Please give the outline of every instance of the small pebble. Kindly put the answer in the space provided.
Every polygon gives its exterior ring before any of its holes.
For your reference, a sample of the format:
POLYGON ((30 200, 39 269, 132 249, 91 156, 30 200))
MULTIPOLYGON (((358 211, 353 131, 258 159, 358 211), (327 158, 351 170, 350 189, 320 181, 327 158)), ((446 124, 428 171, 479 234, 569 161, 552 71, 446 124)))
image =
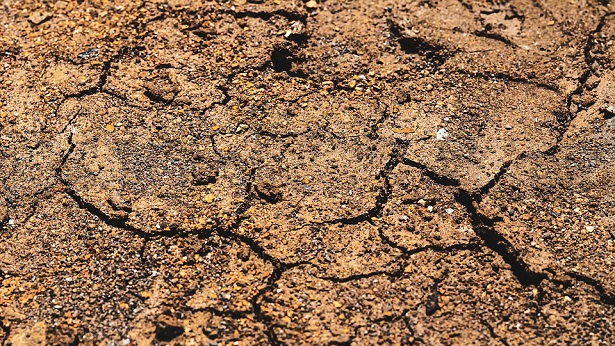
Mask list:
POLYGON ((444 141, 449 135, 446 129, 442 128, 441 129, 437 131, 436 135, 436 139, 439 140, 444 141))
POLYGON ((553 234, 550 232, 545 232, 542 234, 542 238, 546 240, 547 239, 551 239, 553 238, 553 234))
POLYGON ((318 3, 316 1, 312 0, 308 1, 305 5, 308 9, 316 9, 318 7, 318 3))
POLYGON ((513 127, 509 124, 507 124, 503 127, 507 130, 511 130, 512 128, 513 127))

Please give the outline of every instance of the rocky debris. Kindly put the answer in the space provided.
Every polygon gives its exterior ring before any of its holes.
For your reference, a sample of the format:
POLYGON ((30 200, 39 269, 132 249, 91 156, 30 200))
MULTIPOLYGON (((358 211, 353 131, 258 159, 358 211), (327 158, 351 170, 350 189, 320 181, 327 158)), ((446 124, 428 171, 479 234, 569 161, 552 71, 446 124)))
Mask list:
POLYGON ((28 16, 28 20, 33 26, 37 26, 49 20, 53 17, 51 13, 37 11, 32 13, 28 16))

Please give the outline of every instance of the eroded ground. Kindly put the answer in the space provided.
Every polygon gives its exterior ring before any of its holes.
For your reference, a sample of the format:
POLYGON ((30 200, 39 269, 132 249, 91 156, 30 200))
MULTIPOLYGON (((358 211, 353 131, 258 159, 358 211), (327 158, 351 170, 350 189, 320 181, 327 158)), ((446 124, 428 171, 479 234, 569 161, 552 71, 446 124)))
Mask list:
POLYGON ((472 1, 468 0, 360 1, 239 0, 235 1, 3 1, 0 9, 0 341, 5 345, 68 344, 142 345, 151 344, 493 344, 615 344, 615 97, 615 15, 607 1, 472 1))

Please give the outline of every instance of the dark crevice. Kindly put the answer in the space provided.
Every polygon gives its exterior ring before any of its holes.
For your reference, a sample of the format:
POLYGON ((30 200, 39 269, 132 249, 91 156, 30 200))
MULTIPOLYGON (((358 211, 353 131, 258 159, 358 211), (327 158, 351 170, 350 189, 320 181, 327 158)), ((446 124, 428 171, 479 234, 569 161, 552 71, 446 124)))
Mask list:
MULTIPOLYGON (((502 235, 496 231, 494 225, 500 219, 491 219, 478 212, 474 204, 481 201, 483 193, 487 193, 491 188, 497 184, 508 169, 514 160, 511 160, 503 165, 489 182, 479 189, 477 193, 471 193, 461 188, 454 194, 456 202, 463 206, 470 217, 473 228, 475 232, 487 247, 499 255, 511 268, 511 270, 520 283, 525 286, 533 285, 537 286, 546 278, 545 274, 533 272, 525 262, 521 258, 520 252, 502 235)), ((403 163, 423 170, 423 173, 437 183, 447 186, 460 186, 457 181, 448 177, 440 176, 428 170, 421 164, 404 158, 403 163)))
POLYGON ((463 0, 458 0, 459 3, 465 8, 470 11, 473 11, 473 6, 467 2, 463 0))
POLYGON ((308 129, 302 132, 294 132, 284 133, 280 134, 271 132, 266 130, 258 130, 258 131, 254 133, 260 136, 276 139, 297 138, 297 137, 305 135, 311 131, 312 130, 308 128, 308 129))
POLYGON ((80 91, 76 93, 66 95, 65 97, 66 99, 75 98, 80 98, 86 96, 95 94, 99 92, 99 89, 96 85, 85 90, 80 91))
POLYGON ((0 321, 0 328, 3 331, 4 335, 0 343, 0 345, 7 345, 7 342, 10 335, 11 329, 10 323, 9 325, 4 325, 3 321, 1 319, 0 321))
POLYGON ((177 93, 174 94, 172 98, 168 99, 165 98, 158 94, 154 93, 149 90, 145 90, 143 93, 150 101, 167 105, 173 102, 177 93))
MULTIPOLYGON (((389 104, 384 103, 384 107, 385 107, 383 111, 382 112, 381 116, 375 123, 371 125, 370 130, 371 130, 369 134, 367 135, 369 139, 375 140, 379 138, 378 129, 379 131, 380 125, 381 125, 388 119, 389 119, 391 115, 390 108, 389 104)), ((379 100, 379 108, 382 104, 379 100)))
POLYGON ((167 231, 146 232, 131 225, 127 224, 125 219, 115 218, 108 215, 98 207, 82 198, 74 189, 68 181, 63 177, 62 170, 68 159, 74 151, 76 146, 72 139, 73 135, 71 132, 68 138, 69 148, 63 156, 61 162, 55 170, 56 177, 60 183, 64 186, 63 192, 73 200, 77 204, 79 208, 85 210, 96 217, 107 225, 112 227, 126 230, 148 241, 150 239, 159 236, 169 237, 180 236, 187 236, 191 232, 184 232, 178 229, 171 229, 167 231))
POLYGON ((500 341, 504 346, 508 346, 510 345, 506 339, 502 337, 499 336, 495 331, 495 330, 491 324, 482 318, 481 317, 480 321, 487 329, 488 330, 491 337, 496 340, 500 341))
POLYGON ((217 85, 218 90, 220 90, 221 91, 223 95, 223 99, 220 102, 216 103, 213 104, 212 107, 217 104, 218 105, 224 106, 228 104, 231 100, 231 96, 229 94, 229 88, 225 86, 219 85, 217 85))
POLYGON ((525 157, 525 153, 520 153, 516 158, 512 160, 506 161, 489 181, 483 186, 479 189, 481 195, 489 192, 500 180, 507 172, 513 162, 517 160, 525 157))
MULTIPOLYGON (((520 252, 502 235, 495 230, 495 223, 502 220, 488 218, 479 212, 473 204, 481 201, 483 193, 487 193, 491 188, 497 184, 508 169, 514 160, 511 160, 503 165, 495 175, 489 182, 479 189, 477 193, 471 193, 461 188, 454 194, 456 202, 463 206, 470 217, 471 223, 475 232, 487 247, 499 255, 510 267, 512 272, 520 283, 525 286, 533 285, 537 286, 546 278, 545 274, 532 271, 526 263, 521 258, 520 252)), ((459 186, 458 182, 450 178, 436 175, 428 170, 422 165, 413 161, 404 159, 404 163, 423 170, 423 173, 437 183, 441 183, 446 186, 459 186)))
POLYGON ((272 67, 275 72, 285 72, 291 77, 301 78, 304 79, 308 78, 308 74, 301 70, 292 69, 294 64, 303 62, 303 59, 296 57, 290 49, 285 47, 277 47, 272 50, 270 59, 272 67))
POLYGON ((248 237, 231 231, 231 229, 235 229, 238 228, 241 221, 241 218, 235 224, 228 228, 219 228, 214 231, 221 237, 228 239, 232 239, 237 241, 246 245, 261 259, 267 262, 272 264, 276 268, 283 268, 290 265, 283 262, 271 255, 260 245, 253 239, 248 237))
POLYGON ((608 107, 604 107, 600 109, 601 114, 602 114, 604 119, 607 120, 612 119, 615 115, 615 108, 610 106, 608 107))
POLYGON ((212 134, 209 136, 212 147, 212 151, 219 157, 224 160, 229 159, 223 155, 218 151, 215 138, 215 134, 212 134))
POLYGON ((207 312, 211 313, 216 316, 220 316, 229 317, 233 319, 243 319, 253 314, 249 311, 227 310, 221 310, 211 307, 193 308, 187 305, 185 306, 185 310, 193 313, 200 312, 207 312))
POLYGON ((64 100, 72 98, 79 98, 90 95, 93 95, 102 91, 107 81, 108 76, 111 64, 111 61, 106 61, 103 65, 102 70, 100 74, 99 79, 96 85, 84 90, 78 92, 73 94, 69 94, 64 96, 64 100))
POLYGON ((431 63, 437 67, 445 63, 454 53, 449 52, 442 46, 438 44, 430 42, 420 37, 408 37, 404 36, 402 29, 398 24, 390 20, 387 20, 388 27, 392 38, 396 40, 402 51, 408 54, 414 54, 422 56, 427 59, 427 63, 431 63))
MULTIPOLYGON (((111 217, 94 205, 84 200, 74 189, 70 187, 64 179, 60 177, 60 181, 66 186, 63 192, 76 202, 80 209, 83 209, 96 217, 109 226, 126 230, 131 232, 143 238, 148 238, 153 236, 153 234, 147 233, 130 225, 126 224, 126 220, 111 217)), ((164 232, 164 234, 174 235, 178 234, 175 232, 164 232)))
POLYGON ((608 305, 615 306, 615 295, 609 292, 607 292, 603 285, 598 281, 594 279, 575 272, 566 272, 565 274, 570 277, 577 281, 582 282, 594 288, 597 292, 599 296, 600 301, 608 305))
POLYGON ((193 34, 205 40, 209 40, 212 39, 217 36, 217 32, 214 30, 205 30, 195 29, 191 31, 193 34))
POLYGON ((66 124, 63 128, 59 133, 63 133, 67 130, 69 126, 71 126, 77 117, 82 114, 81 112, 83 107, 79 106, 79 109, 75 114, 71 116, 66 124))
POLYGON ((150 235, 138 229, 126 224, 125 220, 112 218, 97 207, 86 201, 72 188, 70 183, 63 177, 62 170, 63 166, 67 163, 68 159, 75 150, 76 146, 72 139, 74 134, 70 133, 68 138, 69 148, 63 156, 60 165, 55 170, 57 179, 65 186, 64 193, 76 202, 80 209, 83 209, 94 215, 106 224, 112 227, 124 229, 132 232, 144 238, 150 237, 150 235))
POLYGON ((549 156, 552 156, 558 153, 560 148, 560 144, 569 128, 571 123, 575 119, 578 112, 585 108, 580 106, 577 112, 573 112, 572 109, 573 98, 578 95, 582 95, 587 90, 587 82, 594 73, 592 66, 596 58, 592 57, 593 41, 594 37, 601 32, 606 23, 606 19, 611 16, 615 15, 615 12, 609 12, 602 15, 595 29, 588 34, 583 50, 583 55, 586 69, 578 79, 578 86, 567 96, 565 105, 566 113, 564 116, 557 117, 557 119, 560 124, 560 130, 556 139, 556 143, 542 154, 549 156))
POLYGON ((322 222, 315 224, 334 224, 355 225, 366 221, 370 221, 374 218, 380 216, 384 208, 390 197, 392 187, 389 180, 389 176, 391 173, 400 162, 401 158, 404 154, 410 142, 407 141, 396 139, 396 143, 392 150, 389 159, 383 168, 379 173, 376 178, 383 181, 383 186, 380 190, 373 208, 362 214, 352 217, 347 217, 339 218, 322 222))
POLYGON ((254 190, 259 198, 267 202, 267 203, 274 204, 278 203, 281 199, 281 195, 278 193, 267 193, 269 192, 262 191, 256 187, 255 186, 254 190))
POLYGON ((471 222, 475 233, 480 237, 487 247, 496 253, 509 265, 512 272, 520 283, 524 286, 537 286, 546 278, 545 274, 532 271, 526 263, 521 258, 520 252, 502 235, 496 231, 494 226, 496 222, 501 220, 490 219, 478 212, 474 204, 480 197, 480 195, 473 195, 462 189, 455 193, 455 198, 458 203, 465 207, 466 211, 470 216, 471 222))
POLYGON ((482 30, 480 31, 476 31, 473 33, 475 36, 489 39, 497 41, 503 43, 508 46, 513 48, 517 48, 517 45, 513 43, 513 42, 501 35, 497 33, 491 32, 487 30, 482 30))
POLYGON ((392 278, 399 278, 404 274, 405 264, 405 260, 411 255, 429 251, 432 251, 436 253, 451 253, 464 250, 475 251, 480 249, 480 245, 475 243, 460 244, 456 244, 448 246, 436 245, 436 244, 412 249, 408 249, 395 243, 383 234, 380 231, 380 235, 383 242, 385 244, 402 251, 403 255, 394 261, 392 262, 398 262, 397 268, 394 270, 381 270, 365 273, 349 275, 350 276, 341 277, 327 276, 319 277, 319 279, 337 283, 345 283, 377 276, 386 276, 392 278))
POLYGON ((435 182, 441 185, 446 186, 458 187, 460 184, 458 180, 456 179, 441 175, 431 170, 425 165, 413 160, 407 158, 403 158, 401 162, 402 164, 419 169, 421 170, 424 175, 428 177, 435 182))
POLYGON ((306 261, 289 264, 280 263, 276 258, 278 264, 270 276, 265 287, 264 287, 250 299, 256 319, 267 326, 266 334, 270 345, 279 345, 281 344, 274 329, 276 325, 273 323, 272 318, 263 312, 260 300, 269 292, 273 291, 275 284, 287 270, 303 265, 310 264, 306 261))
POLYGON ((427 316, 431 316, 437 312, 440 308, 439 303, 439 301, 438 282, 434 282, 431 287, 430 293, 428 295, 425 304, 425 313, 427 316))

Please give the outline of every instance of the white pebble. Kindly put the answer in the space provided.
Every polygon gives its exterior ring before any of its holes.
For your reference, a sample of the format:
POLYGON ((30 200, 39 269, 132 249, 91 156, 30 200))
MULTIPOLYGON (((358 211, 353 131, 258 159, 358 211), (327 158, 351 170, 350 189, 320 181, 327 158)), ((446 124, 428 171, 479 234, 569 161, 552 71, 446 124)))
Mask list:
POLYGON ((436 135, 436 139, 442 141, 446 139, 449 135, 446 129, 442 128, 441 129, 437 131, 436 135))

